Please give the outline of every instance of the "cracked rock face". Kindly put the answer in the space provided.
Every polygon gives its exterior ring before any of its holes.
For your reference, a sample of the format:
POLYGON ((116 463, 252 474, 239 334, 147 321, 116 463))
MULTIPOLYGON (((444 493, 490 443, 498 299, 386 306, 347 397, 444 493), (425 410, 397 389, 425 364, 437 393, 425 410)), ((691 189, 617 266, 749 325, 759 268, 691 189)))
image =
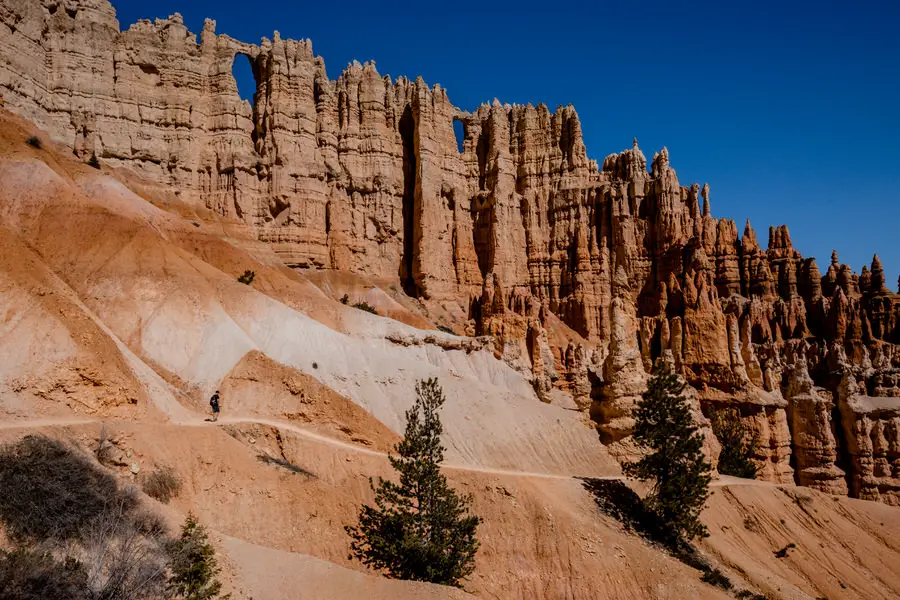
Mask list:
POLYGON ((134 24, 122 31, 107 0, 0 0, 0 94, 6 107, 36 122, 80 156, 131 170, 190 204, 234 220, 275 250, 288 266, 338 269, 396 279, 410 296, 456 303, 471 316, 476 333, 495 336, 495 351, 533 380, 537 395, 547 401, 556 387, 571 393, 577 405, 593 416, 607 441, 627 442, 634 405, 655 360, 667 360, 687 379, 705 413, 721 404, 740 406, 747 425, 763 439, 762 477, 896 503, 900 474, 900 426, 900 296, 888 289, 879 257, 859 275, 834 256, 825 272, 794 248, 787 226, 771 227, 764 248, 749 221, 741 234, 733 220, 712 217, 710 186, 681 186, 665 147, 648 160, 637 144, 598 163, 588 159, 578 116, 573 107, 511 106, 494 101, 468 113, 454 106, 443 87, 379 74, 374 63, 349 65, 337 80, 330 80, 310 41, 283 40, 277 33, 255 46, 215 33, 215 22, 208 19, 199 35, 189 32, 179 15, 134 24), (256 84, 254 103, 241 100, 231 71, 235 60, 250 60, 256 84), (563 348, 547 334, 550 321, 564 325, 571 334, 563 348), (853 377, 855 392, 841 387, 844 377, 853 377), (453 123, 462 122, 463 137, 457 141, 453 123))

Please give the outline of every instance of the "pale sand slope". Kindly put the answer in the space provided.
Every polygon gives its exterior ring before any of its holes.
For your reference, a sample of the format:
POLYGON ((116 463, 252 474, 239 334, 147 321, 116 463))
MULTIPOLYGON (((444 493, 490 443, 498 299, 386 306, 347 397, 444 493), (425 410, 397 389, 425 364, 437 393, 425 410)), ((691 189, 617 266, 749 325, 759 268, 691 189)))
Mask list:
POLYGON ((115 184, 84 183, 91 193, 88 198, 42 162, 0 162, 0 179, 8 183, 0 192, 0 217, 37 248, 43 259, 69 284, 119 339, 123 340, 138 356, 198 390, 195 397, 204 399, 248 351, 258 350, 275 360, 310 375, 364 407, 396 433, 401 430, 403 414, 413 400, 415 380, 438 376, 449 400, 443 411, 449 459, 487 466, 593 475, 619 472, 579 413, 540 403, 523 377, 488 352, 447 351, 431 345, 399 346, 383 338, 387 333, 400 331, 413 336, 423 336, 423 331, 352 309, 355 319, 366 319, 372 334, 362 339, 342 334, 247 286, 166 240, 172 230, 190 227, 115 184))
POLYGON ((415 582, 396 581, 354 571, 308 555, 286 552, 260 546, 229 537, 223 537, 221 546, 234 566, 242 587, 252 591, 252 597, 268 600, 348 600, 352 599, 379 600, 428 600, 473 598, 470 594, 448 587, 415 582))

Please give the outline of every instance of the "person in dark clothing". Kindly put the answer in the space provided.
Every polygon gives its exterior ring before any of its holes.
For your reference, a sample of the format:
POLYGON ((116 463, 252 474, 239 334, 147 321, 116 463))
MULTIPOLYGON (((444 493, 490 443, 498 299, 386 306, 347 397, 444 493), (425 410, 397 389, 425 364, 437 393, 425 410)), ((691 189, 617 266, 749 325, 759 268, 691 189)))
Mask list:
POLYGON ((213 416, 211 421, 217 421, 220 410, 219 403, 219 392, 217 389, 210 400, 210 405, 212 409, 213 416))

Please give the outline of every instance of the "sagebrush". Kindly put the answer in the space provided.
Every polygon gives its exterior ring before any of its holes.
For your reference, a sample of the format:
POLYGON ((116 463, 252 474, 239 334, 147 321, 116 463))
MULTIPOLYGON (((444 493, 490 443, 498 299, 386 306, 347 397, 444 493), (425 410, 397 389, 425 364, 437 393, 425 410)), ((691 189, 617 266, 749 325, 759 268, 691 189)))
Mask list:
POLYGON ((132 487, 124 488, 89 455, 63 442, 40 436, 27 436, 0 449, 0 519, 9 538, 19 548, 0 556, 0 600, 34 600, 46 598, 105 600, 147 600, 165 597, 166 545, 164 524, 158 517, 140 510, 139 495, 132 487))
POLYGON ((29 435, 16 443, 3 446, 0 450, 0 518, 5 525, 8 536, 18 541, 39 540, 63 540, 76 538, 90 522, 100 517, 110 505, 121 505, 131 509, 137 504, 136 496, 119 489, 113 476, 99 468, 87 455, 60 442, 46 437, 29 435))
POLYGON ((145 477, 142 483, 142 489, 148 495, 166 504, 173 498, 177 497, 181 490, 181 481, 173 469, 168 466, 161 466, 145 477))
POLYGON ((4 600, 44 600, 49 599, 72 600, 91 600, 87 583, 87 574, 81 564, 73 559, 59 560, 49 552, 26 548, 22 548, 9 552, 0 550, 0 597, 4 600))

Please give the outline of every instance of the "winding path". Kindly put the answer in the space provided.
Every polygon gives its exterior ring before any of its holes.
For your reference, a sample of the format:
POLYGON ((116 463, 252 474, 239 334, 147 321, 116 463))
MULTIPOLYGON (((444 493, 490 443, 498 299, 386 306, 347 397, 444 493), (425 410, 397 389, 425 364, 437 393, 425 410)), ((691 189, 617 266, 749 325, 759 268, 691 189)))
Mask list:
MULTIPOLYGON (((269 426, 284 431, 289 431, 309 440, 359 454, 387 458, 387 453, 374 450, 326 436, 282 420, 252 416, 224 417, 213 423, 196 415, 192 418, 173 420, 172 424, 177 426, 198 427, 212 427, 231 424, 256 424, 269 426)), ((452 470, 503 476, 560 480, 571 480, 579 477, 575 475, 565 475, 504 469, 447 463, 442 463, 442 468, 452 470)), ((71 417, 73 418, 53 418, 13 421, 0 421, 0 429, 30 429, 101 424, 107 421, 95 419, 71 417)), ((736 485, 766 486, 770 487, 790 485, 720 475, 710 483, 710 487, 722 487, 736 485)), ((616 480, 625 481, 627 477, 620 475, 590 476, 591 480, 616 480)))

